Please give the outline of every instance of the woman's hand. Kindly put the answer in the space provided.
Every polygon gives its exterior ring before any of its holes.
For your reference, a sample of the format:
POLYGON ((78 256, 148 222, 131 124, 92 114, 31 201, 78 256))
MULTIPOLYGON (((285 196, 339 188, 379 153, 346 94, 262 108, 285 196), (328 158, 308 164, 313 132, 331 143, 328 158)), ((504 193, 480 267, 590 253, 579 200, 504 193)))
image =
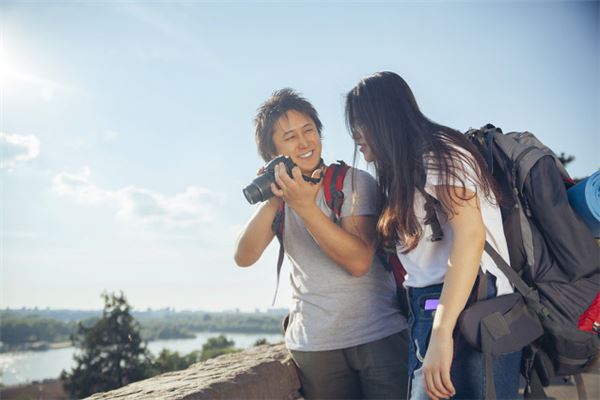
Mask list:
MULTIPOLYGON (((277 185, 271 183, 271 188, 275 196, 282 199, 302 217, 303 213, 312 208, 310 207, 316 207, 316 196, 321 186, 321 182, 316 184, 305 181, 299 168, 295 166, 292 170, 292 177, 289 176, 283 163, 281 163, 275 166, 274 173, 277 185)), ((320 178, 322 170, 317 168, 312 175, 313 178, 320 178)))
POLYGON ((451 333, 437 331, 433 331, 425 357, 423 364, 423 371, 425 387, 429 397, 434 400, 448 398, 455 395, 455 390, 451 381, 450 372, 453 355, 453 339, 451 333))

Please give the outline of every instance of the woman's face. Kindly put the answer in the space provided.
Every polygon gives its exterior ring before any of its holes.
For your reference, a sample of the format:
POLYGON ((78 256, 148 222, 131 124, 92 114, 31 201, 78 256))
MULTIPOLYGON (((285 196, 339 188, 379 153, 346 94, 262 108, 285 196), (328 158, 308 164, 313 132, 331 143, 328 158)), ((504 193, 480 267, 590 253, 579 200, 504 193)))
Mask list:
POLYGON ((355 130, 353 136, 355 143, 358 147, 360 152, 363 153, 363 156, 366 162, 375 162, 375 157, 371 148, 367 143, 365 138, 363 134, 360 130, 355 130))
POLYGON ((313 119, 300 112, 293 110, 289 110, 284 116, 280 117, 275 126, 273 137, 273 142, 278 154, 290 157, 299 168, 304 175, 310 176, 315 169, 319 167, 321 158, 321 139, 313 119))

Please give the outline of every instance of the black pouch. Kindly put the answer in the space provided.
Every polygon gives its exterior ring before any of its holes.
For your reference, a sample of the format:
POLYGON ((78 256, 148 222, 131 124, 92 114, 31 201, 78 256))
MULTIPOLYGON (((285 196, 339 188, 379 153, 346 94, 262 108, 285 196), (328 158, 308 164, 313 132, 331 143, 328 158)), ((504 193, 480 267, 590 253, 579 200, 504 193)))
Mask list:
POLYGON ((485 300, 477 301, 463 311, 459 318, 459 328, 466 341, 473 347, 482 352, 497 356, 514 352, 520 350, 525 346, 541 336, 544 331, 539 318, 527 308, 522 296, 518 293, 512 293, 485 300))

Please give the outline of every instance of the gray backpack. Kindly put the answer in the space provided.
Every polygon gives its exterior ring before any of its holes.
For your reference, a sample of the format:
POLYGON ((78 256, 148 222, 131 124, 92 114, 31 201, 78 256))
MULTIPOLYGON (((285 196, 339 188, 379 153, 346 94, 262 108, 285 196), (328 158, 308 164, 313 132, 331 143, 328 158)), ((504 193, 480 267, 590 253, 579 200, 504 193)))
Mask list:
MULTIPOLYGON (((600 290, 600 250, 590 231, 569 206, 566 190, 573 182, 555 154, 529 132, 514 132, 503 134, 500 129, 489 124, 479 129, 471 129, 465 134, 483 156, 491 173, 501 188, 502 196, 501 208, 504 228, 510 255, 510 266, 487 245, 486 249, 522 297, 530 315, 537 316, 543 328, 543 334, 524 348, 521 371, 526 380, 525 398, 547 398, 542 387, 549 385, 551 377, 577 375, 588 369, 600 352, 600 339, 596 333, 578 330, 578 319, 594 300, 600 290)), ((512 339, 519 340, 518 328, 512 332, 512 339)))

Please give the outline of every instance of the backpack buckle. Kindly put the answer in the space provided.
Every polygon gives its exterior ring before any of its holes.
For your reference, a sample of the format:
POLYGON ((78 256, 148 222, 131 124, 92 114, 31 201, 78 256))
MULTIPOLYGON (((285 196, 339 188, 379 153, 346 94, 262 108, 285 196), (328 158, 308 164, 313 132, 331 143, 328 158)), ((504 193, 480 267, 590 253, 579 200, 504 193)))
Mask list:
POLYGON ((332 208, 334 216, 334 222, 338 223, 339 220, 341 215, 341 208, 343 204, 344 198, 344 193, 341 191, 334 191, 332 194, 332 208))

